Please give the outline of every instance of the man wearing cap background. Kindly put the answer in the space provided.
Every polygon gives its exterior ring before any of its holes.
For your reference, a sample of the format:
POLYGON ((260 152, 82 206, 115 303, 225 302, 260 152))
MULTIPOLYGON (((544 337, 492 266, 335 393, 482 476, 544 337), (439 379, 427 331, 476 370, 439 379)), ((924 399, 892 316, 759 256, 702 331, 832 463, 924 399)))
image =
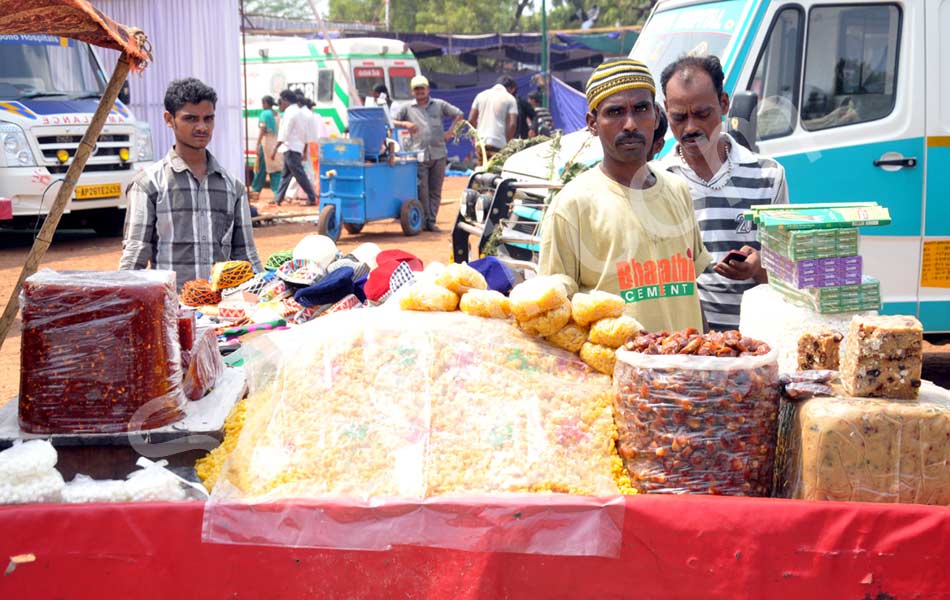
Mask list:
POLYGON ((453 118, 453 127, 463 116, 462 110, 442 100, 430 97, 429 81, 423 76, 419 75, 411 79, 412 92, 416 102, 409 105, 403 105, 393 116, 394 125, 408 130, 411 135, 411 150, 424 151, 423 161, 418 164, 418 198, 423 207, 425 219, 424 228, 428 231, 437 231, 436 221, 441 202, 442 188, 447 162, 446 142, 453 136, 450 132, 446 132, 443 126, 443 118, 448 117, 453 118))
MULTIPOLYGON (((519 112, 518 102, 514 95, 517 89, 516 83, 510 75, 501 75, 493 87, 479 93, 474 99, 468 120, 476 128, 479 138, 485 145, 486 157, 490 158, 515 137, 519 112)), ((480 160, 482 154, 478 154, 480 160)))
POLYGON ((600 140, 604 156, 602 163, 577 176, 554 197, 541 224, 540 274, 559 276, 570 292, 600 290, 621 295, 626 303, 626 313, 638 320, 648 331, 681 330, 690 327, 702 328, 703 323, 695 280, 712 260, 703 245, 687 185, 682 179, 647 164, 653 150, 657 119, 654 81, 646 66, 637 61, 626 59, 605 62, 594 71, 587 85, 588 127, 600 140))

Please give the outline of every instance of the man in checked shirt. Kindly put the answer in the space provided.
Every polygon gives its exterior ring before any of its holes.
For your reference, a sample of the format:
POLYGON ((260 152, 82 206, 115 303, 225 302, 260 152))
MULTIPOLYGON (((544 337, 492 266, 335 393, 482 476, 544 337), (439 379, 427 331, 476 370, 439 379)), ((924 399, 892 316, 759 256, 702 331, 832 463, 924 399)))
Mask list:
POLYGON ((225 171, 206 148, 211 141, 214 125, 216 92, 196 78, 174 80, 168 87, 164 100, 166 125, 174 131, 175 144, 161 160, 136 175, 128 189, 128 208, 120 269, 142 269, 148 267, 175 271, 179 290, 187 280, 210 278, 213 263, 231 260, 247 260, 259 272, 263 270, 253 239, 251 219, 244 183, 225 171))

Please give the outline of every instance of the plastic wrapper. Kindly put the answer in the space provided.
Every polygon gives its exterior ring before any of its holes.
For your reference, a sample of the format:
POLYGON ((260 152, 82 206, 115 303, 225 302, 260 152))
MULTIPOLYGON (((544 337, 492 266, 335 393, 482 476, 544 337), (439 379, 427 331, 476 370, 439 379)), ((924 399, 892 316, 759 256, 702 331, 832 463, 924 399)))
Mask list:
POLYGON ((740 320, 740 330, 743 335, 765 341, 778 352, 778 364, 781 372, 792 372, 798 368, 798 342, 805 333, 822 330, 834 332, 843 335, 842 349, 847 340, 847 334, 851 319, 856 314, 874 314, 848 312, 833 314, 822 314, 808 308, 794 304, 768 285, 760 285, 744 292, 741 303, 740 320))
POLYGON ((580 325, 585 326, 602 319, 619 317, 623 314, 625 303, 619 295, 597 290, 587 293, 576 292, 571 299, 574 321, 580 325))
POLYGON ((778 495, 801 499, 950 505, 950 392, 924 381, 917 400, 870 399, 841 396, 815 398, 792 406, 785 442, 789 456, 783 475, 783 486, 778 495))
POLYGON ((190 400, 199 400, 212 390, 218 378, 224 371, 226 367, 219 351, 217 343, 217 336, 215 330, 210 328, 199 329, 196 343, 193 350, 188 352, 183 352, 185 367, 185 372, 182 385, 185 396, 190 400))
POLYGON ((153 501, 179 501, 188 499, 188 495, 181 479, 165 468, 167 461, 152 462, 147 459, 141 458, 136 462, 142 469, 132 472, 124 483, 125 492, 129 501, 138 502, 153 501))
POLYGON ((562 307, 568 300, 564 284, 554 276, 539 276, 527 280, 513 288, 509 295, 512 313, 518 321, 526 321, 536 317, 542 313, 562 307))
POLYGON ((446 288, 435 284, 421 282, 412 285, 405 294, 401 296, 399 304, 402 309, 408 311, 441 311, 448 312, 453 311, 458 307, 459 299, 457 294, 446 288))
POLYGON ((205 516, 206 541, 372 549, 408 544, 470 549, 561 554, 612 554, 619 549, 618 513, 613 510, 619 492, 614 476, 619 464, 614 448, 616 432, 611 412, 609 379, 590 370, 573 355, 522 334, 507 321, 475 318, 461 313, 401 313, 396 320, 386 308, 369 308, 356 313, 337 313, 292 330, 273 333, 246 348, 250 389, 243 431, 217 479, 205 516), (260 502, 287 501, 278 509, 255 510, 260 502), (459 505, 480 506, 477 515, 456 513, 459 505), (512 513, 525 516, 523 521, 509 519, 512 513))
POLYGON ((509 318, 511 314, 510 303, 509 299, 500 292, 493 290, 472 289, 467 291, 461 298, 459 305, 459 309, 463 312, 472 316, 476 316, 488 318, 497 318, 504 319, 509 318))
POLYGON ((164 271, 66 272, 43 270, 25 280, 21 297, 22 319, 19 419, 21 428, 30 433, 92 432, 119 432, 156 428, 181 419, 186 400, 182 392, 181 352, 178 340, 177 301, 174 272, 164 271))
POLYGON ((552 335, 556 333, 569 323, 571 319, 571 306, 570 302, 565 301, 559 307, 537 314, 536 316, 526 320, 519 320, 518 324, 527 334, 544 337, 552 335))
POLYGON ((588 338, 589 331, 587 327, 578 324, 574 322, 570 322, 557 332, 547 337, 548 341, 557 346, 573 353, 578 353, 588 338))
POLYGON ((642 492, 661 493, 696 493, 753 496, 768 496, 771 491, 779 404, 778 372, 774 350, 763 355, 724 357, 675 354, 646 354, 622 349, 617 351, 617 363, 614 377, 616 418, 619 431, 618 447, 635 488, 642 492))
POLYGON ((445 267, 443 271, 436 276, 435 283, 448 289, 460 296, 472 289, 479 290, 486 290, 488 286, 484 276, 475 269, 464 263, 451 263, 445 267))
POLYGON ((126 502, 130 500, 126 487, 126 482, 122 480, 97 480, 85 475, 77 474, 72 481, 66 484, 63 494, 63 501, 67 503, 114 502, 126 502))
POLYGON ((589 342, 585 342, 581 347, 579 351, 579 357, 588 365, 598 371, 607 375, 613 375, 616 361, 616 349, 589 342))
POLYGON ((638 335, 644 328, 635 318, 625 315, 617 317, 604 318, 591 325, 589 335, 590 342, 616 349, 623 345, 627 340, 638 335))
POLYGON ((11 504, 54 503, 61 502, 65 484, 61 475, 55 469, 38 476, 11 483, 0 481, 0 505, 11 504))
POLYGON ((0 482, 10 483, 39 476, 54 469, 57 462, 58 455, 54 447, 48 442, 44 440, 31 440, 22 443, 16 442, 10 447, 0 452, 0 482))

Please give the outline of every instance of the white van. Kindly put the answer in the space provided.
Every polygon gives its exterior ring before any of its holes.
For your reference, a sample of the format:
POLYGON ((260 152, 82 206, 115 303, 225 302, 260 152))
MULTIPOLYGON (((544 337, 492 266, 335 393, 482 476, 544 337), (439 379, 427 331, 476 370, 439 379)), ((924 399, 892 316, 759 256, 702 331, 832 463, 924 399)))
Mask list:
MULTIPOLYGON (((725 89, 734 101, 727 124, 753 139, 759 153, 774 157, 785 166, 791 202, 875 201, 889 208, 892 224, 862 229, 861 249, 866 272, 881 280, 884 313, 916 314, 928 332, 950 332, 950 50, 950 0, 658 0, 630 55, 646 63, 658 82, 663 68, 685 53, 714 54, 721 58, 725 73, 725 89)), ((505 166, 503 177, 529 181, 533 172, 548 180, 547 149, 541 146, 512 157, 505 166)), ((580 132, 566 136, 560 155, 561 166, 588 134, 580 132)), ((599 160, 599 145, 595 140, 585 161, 599 160)), ((669 139, 665 151, 674 145, 669 139)))
POLYGON ((344 38, 331 41, 339 61, 335 59, 328 42, 324 40, 287 37, 252 37, 247 40, 242 75, 246 77, 244 115, 253 121, 249 126, 248 153, 250 159, 255 157, 254 148, 258 130, 256 120, 261 108, 261 98, 268 94, 276 99, 283 89, 301 90, 316 103, 314 112, 320 116, 333 136, 341 136, 347 127, 347 108, 362 105, 377 84, 384 84, 389 89, 394 105, 412 101, 410 80, 420 72, 418 63, 408 46, 399 40, 380 38, 344 38), (347 83, 347 77, 355 88, 355 98, 347 83))
MULTIPOLYGON (((12 199, 14 225, 34 226, 38 218, 47 214, 55 199, 62 181, 106 86, 107 77, 92 49, 83 42, 45 35, 1 35, 0 41, 0 197, 12 199)), ((126 201, 125 190, 136 172, 150 164, 153 159, 150 131, 146 123, 138 121, 123 101, 117 101, 111 112, 67 206, 64 221, 89 226, 106 235, 121 235, 125 215, 126 201)))

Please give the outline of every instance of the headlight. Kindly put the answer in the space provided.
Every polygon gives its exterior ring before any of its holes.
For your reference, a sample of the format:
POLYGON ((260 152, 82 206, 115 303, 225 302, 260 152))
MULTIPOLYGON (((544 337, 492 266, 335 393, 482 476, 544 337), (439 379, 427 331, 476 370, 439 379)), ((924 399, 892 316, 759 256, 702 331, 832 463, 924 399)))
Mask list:
POLYGON ((138 162, 153 160, 153 153, 150 129, 148 123, 138 123, 136 131, 134 151, 134 156, 138 162))
POLYGON ((0 123, 0 140, 2 140, 3 154, 4 164, 11 166, 35 166, 36 162, 33 153, 28 144, 26 136, 22 128, 15 124, 11 123, 0 123))

